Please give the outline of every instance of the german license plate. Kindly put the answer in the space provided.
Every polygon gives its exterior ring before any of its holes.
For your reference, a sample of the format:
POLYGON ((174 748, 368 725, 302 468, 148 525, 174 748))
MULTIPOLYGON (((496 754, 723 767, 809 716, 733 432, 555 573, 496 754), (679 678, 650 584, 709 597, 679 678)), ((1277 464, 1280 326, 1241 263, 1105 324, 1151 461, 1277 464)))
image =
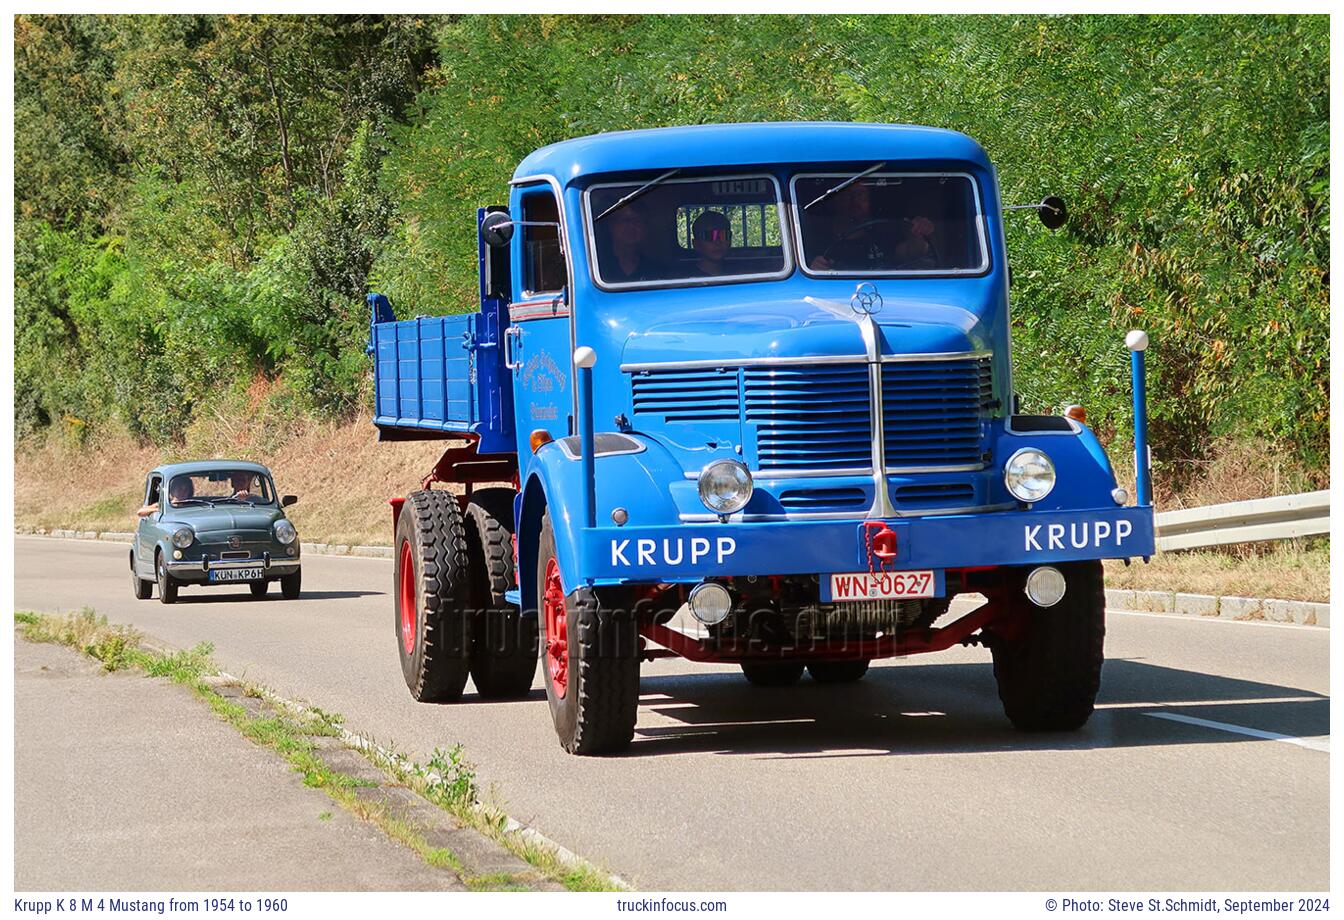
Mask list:
POLYGON ((211 569, 208 573, 208 581, 213 582, 225 582, 256 581, 263 578, 263 569, 260 565, 255 567, 222 569, 211 569))
POLYGON ((841 574, 831 574, 831 595, 833 602, 857 601, 879 599, 928 598, 935 596, 935 572, 931 570, 912 570, 908 571, 841 574))

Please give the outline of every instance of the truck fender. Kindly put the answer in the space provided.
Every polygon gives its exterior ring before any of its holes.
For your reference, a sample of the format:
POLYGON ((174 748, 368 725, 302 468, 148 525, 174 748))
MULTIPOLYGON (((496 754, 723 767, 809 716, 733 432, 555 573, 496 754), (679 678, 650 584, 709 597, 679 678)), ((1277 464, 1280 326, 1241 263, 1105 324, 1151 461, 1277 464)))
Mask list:
POLYGON ((1057 485, 1050 495, 1032 507, 1040 511, 1108 507, 1113 506, 1112 490, 1116 488, 1116 478, 1106 453, 1093 433, 1085 426, 1073 422, 1073 430, 1026 433, 1003 432, 998 439, 994 454, 1004 462, 1019 448, 1030 447, 1042 450, 1054 461, 1057 477, 1057 485))
MULTIPOLYGON (((568 594, 586 582, 580 563, 577 535, 584 522, 584 493, 581 462, 570 458, 558 442, 543 445, 534 455, 517 502, 518 540, 518 580, 523 610, 530 614, 536 612, 535 577, 537 544, 543 512, 550 511, 563 587, 568 594)), ((613 510, 623 508, 631 525, 677 523, 678 513, 668 486, 685 478, 682 468, 665 448, 652 440, 632 435, 645 449, 639 452, 596 456, 594 463, 596 484, 596 525, 611 527, 613 510)))

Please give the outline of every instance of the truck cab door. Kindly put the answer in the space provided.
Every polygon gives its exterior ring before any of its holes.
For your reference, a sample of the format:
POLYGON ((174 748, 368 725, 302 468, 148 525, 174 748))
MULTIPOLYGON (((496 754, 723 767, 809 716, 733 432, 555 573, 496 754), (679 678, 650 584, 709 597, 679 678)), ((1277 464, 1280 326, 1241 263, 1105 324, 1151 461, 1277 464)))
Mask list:
POLYGON ((568 267, 560 226, 559 202, 549 183, 521 188, 518 199, 519 231, 513 235, 512 254, 515 296, 510 308, 510 324, 505 337, 505 358, 514 382, 516 430, 521 442, 529 432, 544 428, 556 439, 571 434, 572 412, 570 299, 568 295, 568 267))

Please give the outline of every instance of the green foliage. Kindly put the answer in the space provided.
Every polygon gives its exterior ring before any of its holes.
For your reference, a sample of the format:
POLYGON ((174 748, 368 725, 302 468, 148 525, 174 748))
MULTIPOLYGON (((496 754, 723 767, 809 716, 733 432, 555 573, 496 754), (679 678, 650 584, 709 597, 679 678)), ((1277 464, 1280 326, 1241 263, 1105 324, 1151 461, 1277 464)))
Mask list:
POLYGON ((16 423, 19 434, 57 424, 78 435, 87 422, 118 412, 143 436, 164 443, 211 402, 266 375, 295 412, 359 412, 367 373, 363 292, 380 288, 412 314, 471 310, 475 294, 474 208, 503 202, 514 165, 537 146, 586 133, 673 124, 805 119, 911 122, 957 128, 981 141, 998 167, 1004 200, 1023 204, 1055 192, 1069 201, 1071 224, 1052 234, 1022 212, 1006 219, 1013 264, 1014 380, 1030 411, 1082 401, 1103 438, 1128 434, 1127 328, 1146 327, 1152 338, 1152 431, 1155 454, 1179 475, 1223 436, 1272 442, 1324 477, 1328 435, 1328 20, 1322 16, 940 16, 541 16, 446 17, 18 17, 16 28, 16 423))

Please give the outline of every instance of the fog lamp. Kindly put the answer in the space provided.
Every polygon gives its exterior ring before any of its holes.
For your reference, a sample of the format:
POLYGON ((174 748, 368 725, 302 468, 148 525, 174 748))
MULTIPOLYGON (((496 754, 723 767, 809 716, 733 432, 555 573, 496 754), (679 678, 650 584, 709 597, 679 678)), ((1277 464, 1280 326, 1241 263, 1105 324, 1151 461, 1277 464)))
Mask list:
POLYGON ((1050 566, 1042 566, 1034 569, 1026 579, 1025 592, 1032 603, 1040 607, 1051 607, 1058 603, 1066 592, 1066 580, 1059 570, 1050 566))
POLYGON ((719 584, 705 581, 692 589, 687 600, 692 614, 698 621, 708 626, 717 625, 727 618, 732 608, 732 598, 727 589, 719 584))

